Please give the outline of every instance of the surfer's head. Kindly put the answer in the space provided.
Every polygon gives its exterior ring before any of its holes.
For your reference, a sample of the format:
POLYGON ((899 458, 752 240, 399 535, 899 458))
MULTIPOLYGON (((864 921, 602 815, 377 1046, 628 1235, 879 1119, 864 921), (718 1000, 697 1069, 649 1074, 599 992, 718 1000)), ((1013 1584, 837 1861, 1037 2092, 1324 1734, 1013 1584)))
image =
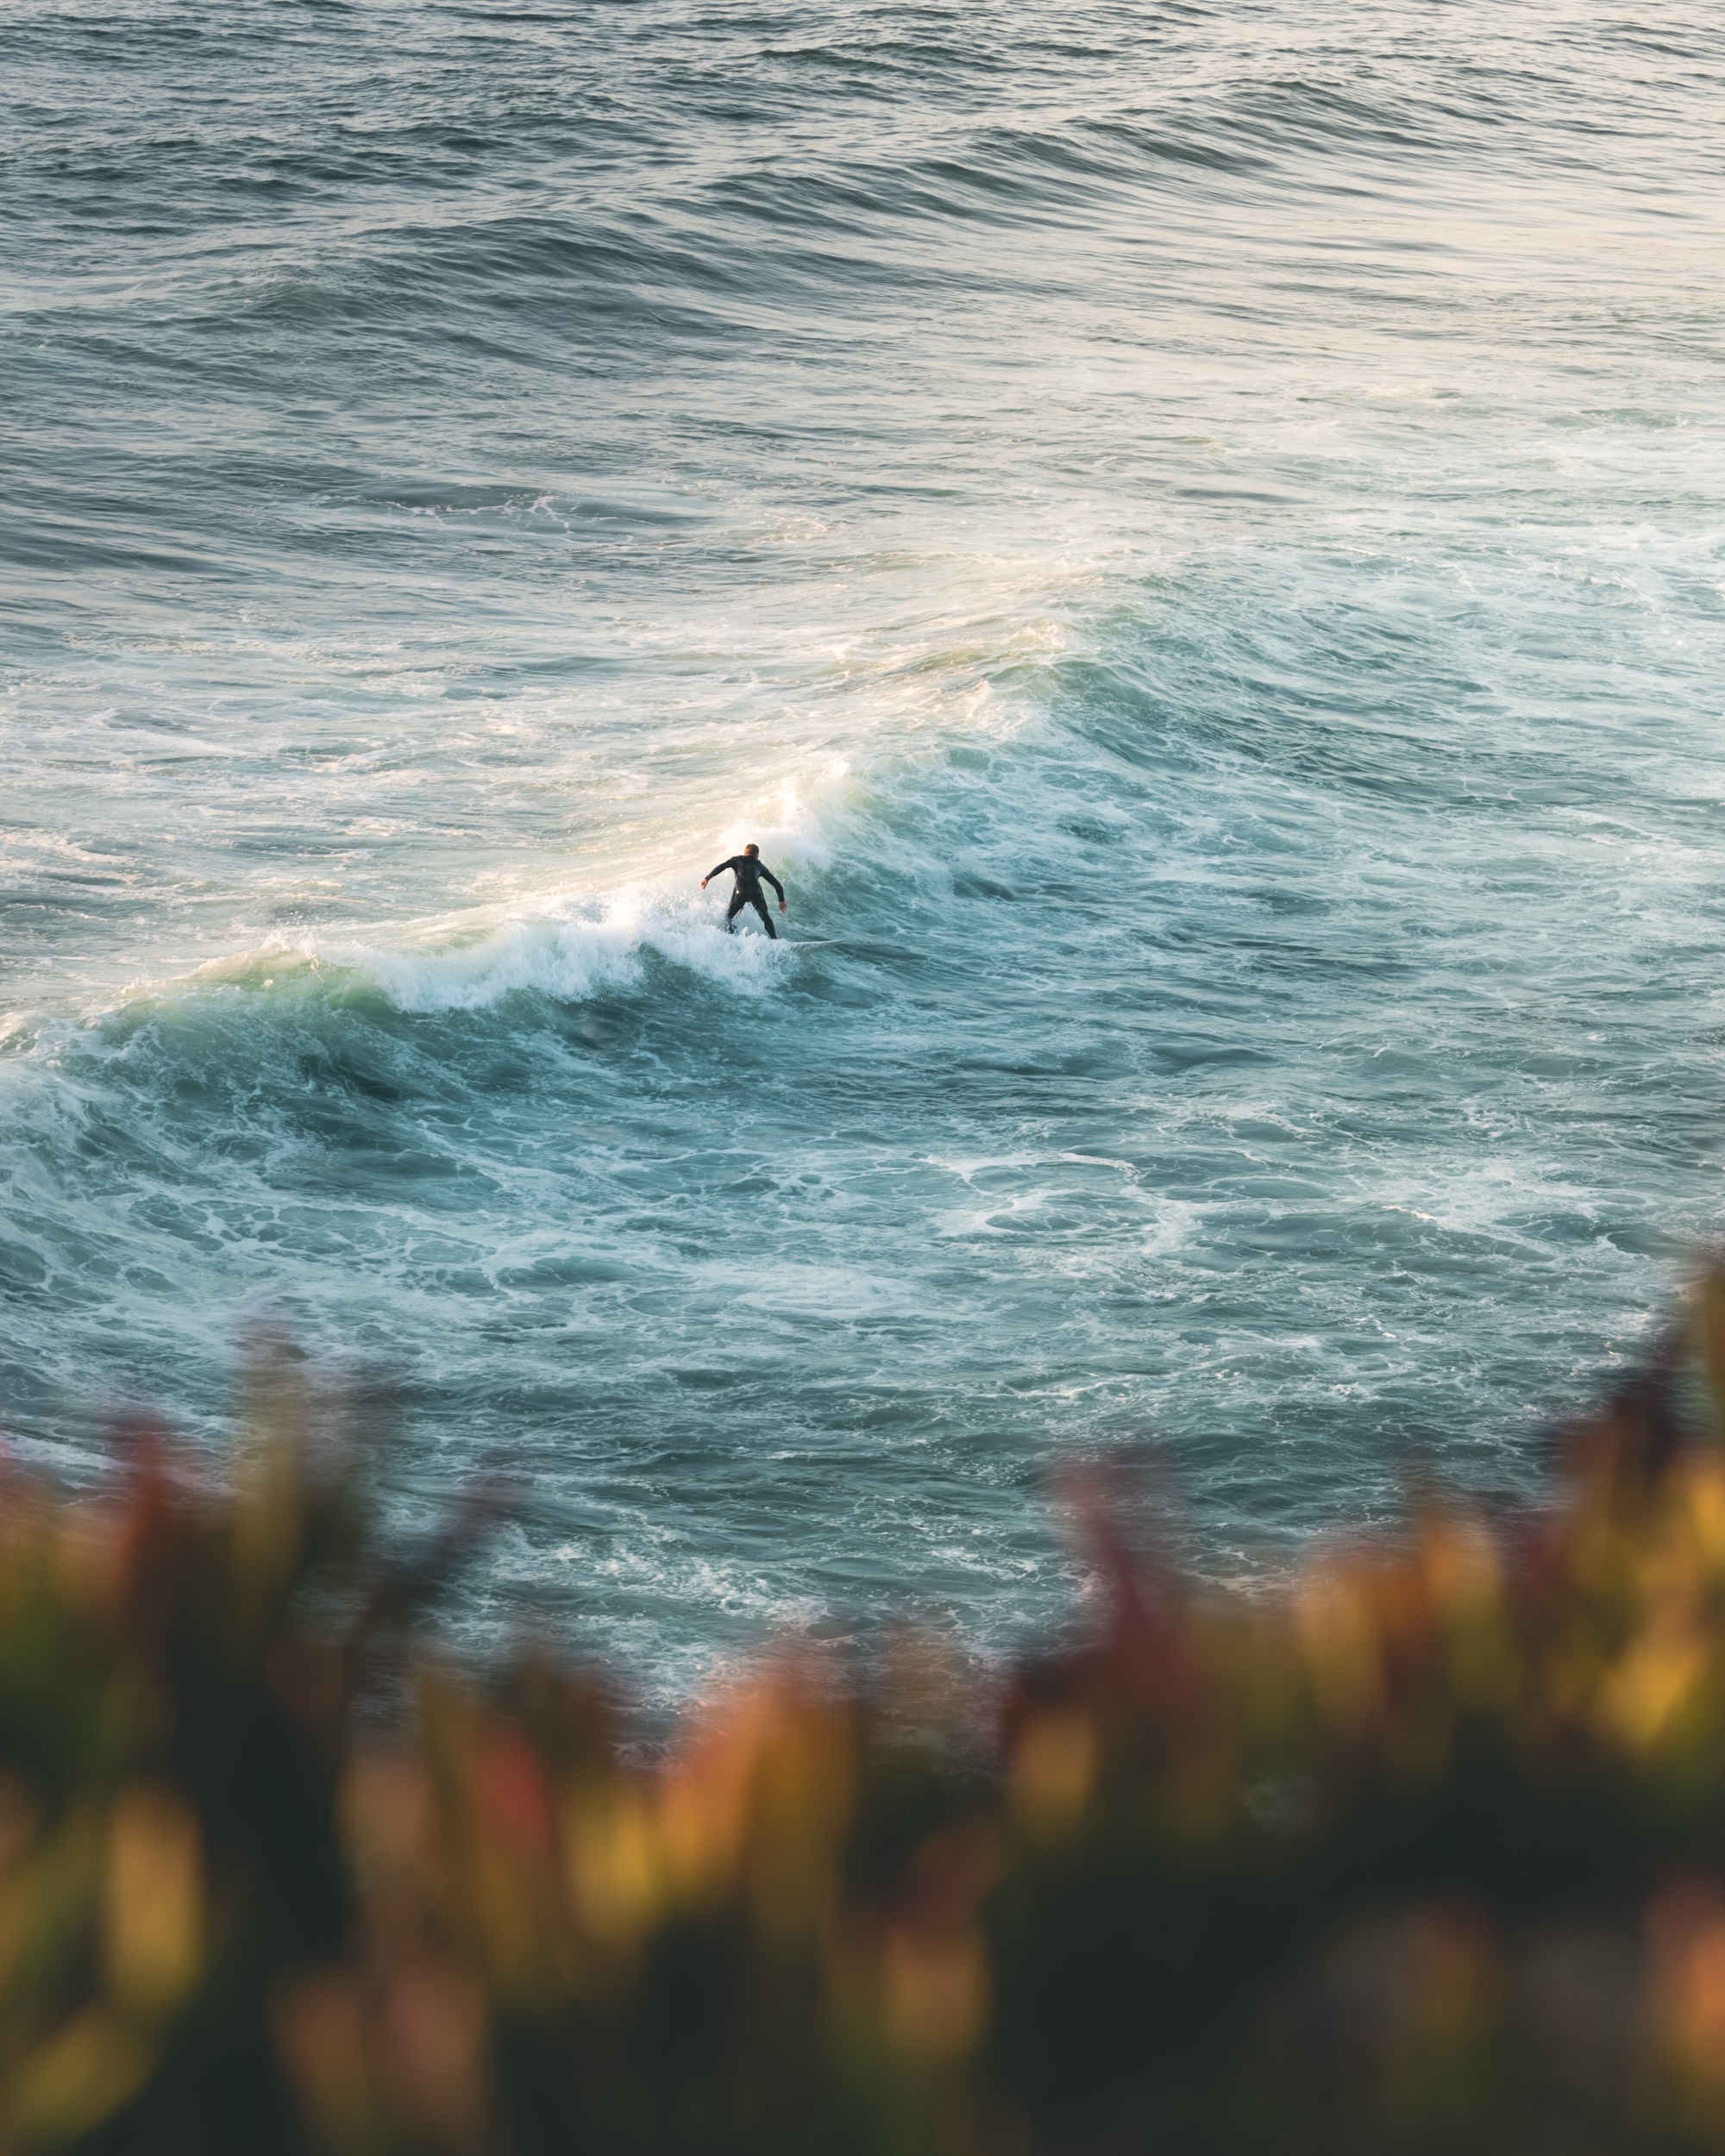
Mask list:
POLYGON ((746 844, 743 849, 745 856, 751 857, 758 856, 759 850, 758 845, 753 842, 746 844))

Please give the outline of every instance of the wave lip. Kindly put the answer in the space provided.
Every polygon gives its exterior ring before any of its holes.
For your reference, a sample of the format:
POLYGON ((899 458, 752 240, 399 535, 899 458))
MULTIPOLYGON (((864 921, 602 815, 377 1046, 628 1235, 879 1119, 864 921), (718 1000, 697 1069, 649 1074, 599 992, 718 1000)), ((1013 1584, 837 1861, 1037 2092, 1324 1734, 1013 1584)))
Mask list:
POLYGON ((289 942, 267 944, 198 968, 189 985, 269 990, 317 982, 324 993, 376 993, 400 1012, 423 1015, 489 1009, 513 994, 534 994, 570 1003, 639 985, 649 954, 732 990, 759 994, 771 983, 775 944, 750 933, 731 936, 686 905, 624 893, 605 900, 553 900, 528 913, 503 918, 480 931, 445 922, 426 925, 417 944, 289 942))

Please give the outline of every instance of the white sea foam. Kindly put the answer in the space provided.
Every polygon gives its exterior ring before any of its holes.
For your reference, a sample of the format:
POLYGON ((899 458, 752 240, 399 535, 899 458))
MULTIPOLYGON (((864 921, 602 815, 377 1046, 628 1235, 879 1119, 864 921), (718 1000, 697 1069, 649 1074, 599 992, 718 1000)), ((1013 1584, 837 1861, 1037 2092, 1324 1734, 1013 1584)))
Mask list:
POLYGON ((731 987, 758 991, 765 968, 750 949, 732 937, 720 943, 717 930, 631 905, 624 899, 598 918, 547 911, 510 921, 474 943, 438 951, 348 948, 330 954, 347 971, 379 987, 399 1009, 420 1012, 486 1008, 510 993, 529 991, 575 1001, 637 981, 644 952, 654 950, 676 963, 731 987))

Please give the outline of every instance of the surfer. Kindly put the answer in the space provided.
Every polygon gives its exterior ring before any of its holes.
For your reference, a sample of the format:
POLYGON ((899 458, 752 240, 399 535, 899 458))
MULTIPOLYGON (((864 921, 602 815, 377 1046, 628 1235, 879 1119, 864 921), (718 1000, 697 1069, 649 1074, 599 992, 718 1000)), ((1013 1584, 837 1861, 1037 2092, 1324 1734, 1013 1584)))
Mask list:
POLYGON ((758 845, 750 843, 741 854, 722 862, 700 881, 704 891, 711 880, 728 869, 734 873, 735 883, 725 920, 727 933, 733 933, 736 918, 745 904, 755 906, 769 937, 776 939, 776 932, 759 886, 763 876, 777 893, 781 914, 787 912, 783 886, 759 858, 758 845))

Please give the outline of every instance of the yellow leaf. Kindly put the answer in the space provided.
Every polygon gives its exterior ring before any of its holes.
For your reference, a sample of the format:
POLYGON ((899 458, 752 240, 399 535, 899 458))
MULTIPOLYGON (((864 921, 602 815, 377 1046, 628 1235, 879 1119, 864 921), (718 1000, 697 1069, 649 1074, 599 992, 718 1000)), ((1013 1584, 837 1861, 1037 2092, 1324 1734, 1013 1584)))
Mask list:
POLYGON ((205 1893, 198 1823, 188 1803, 174 1791, 157 1785, 135 1784, 120 1792, 110 1810, 104 1857, 102 1946, 104 1971, 110 1996, 125 2010, 148 2018, 168 2014, 191 1992, 202 1971, 205 1948, 205 1893))
POLYGON ((36 2140, 70 2141, 86 2133, 139 2090, 156 2063, 156 2050, 141 2033, 104 2006, 89 2007, 23 2058, 8 2075, 3 2109, 12 2129, 36 2140))

